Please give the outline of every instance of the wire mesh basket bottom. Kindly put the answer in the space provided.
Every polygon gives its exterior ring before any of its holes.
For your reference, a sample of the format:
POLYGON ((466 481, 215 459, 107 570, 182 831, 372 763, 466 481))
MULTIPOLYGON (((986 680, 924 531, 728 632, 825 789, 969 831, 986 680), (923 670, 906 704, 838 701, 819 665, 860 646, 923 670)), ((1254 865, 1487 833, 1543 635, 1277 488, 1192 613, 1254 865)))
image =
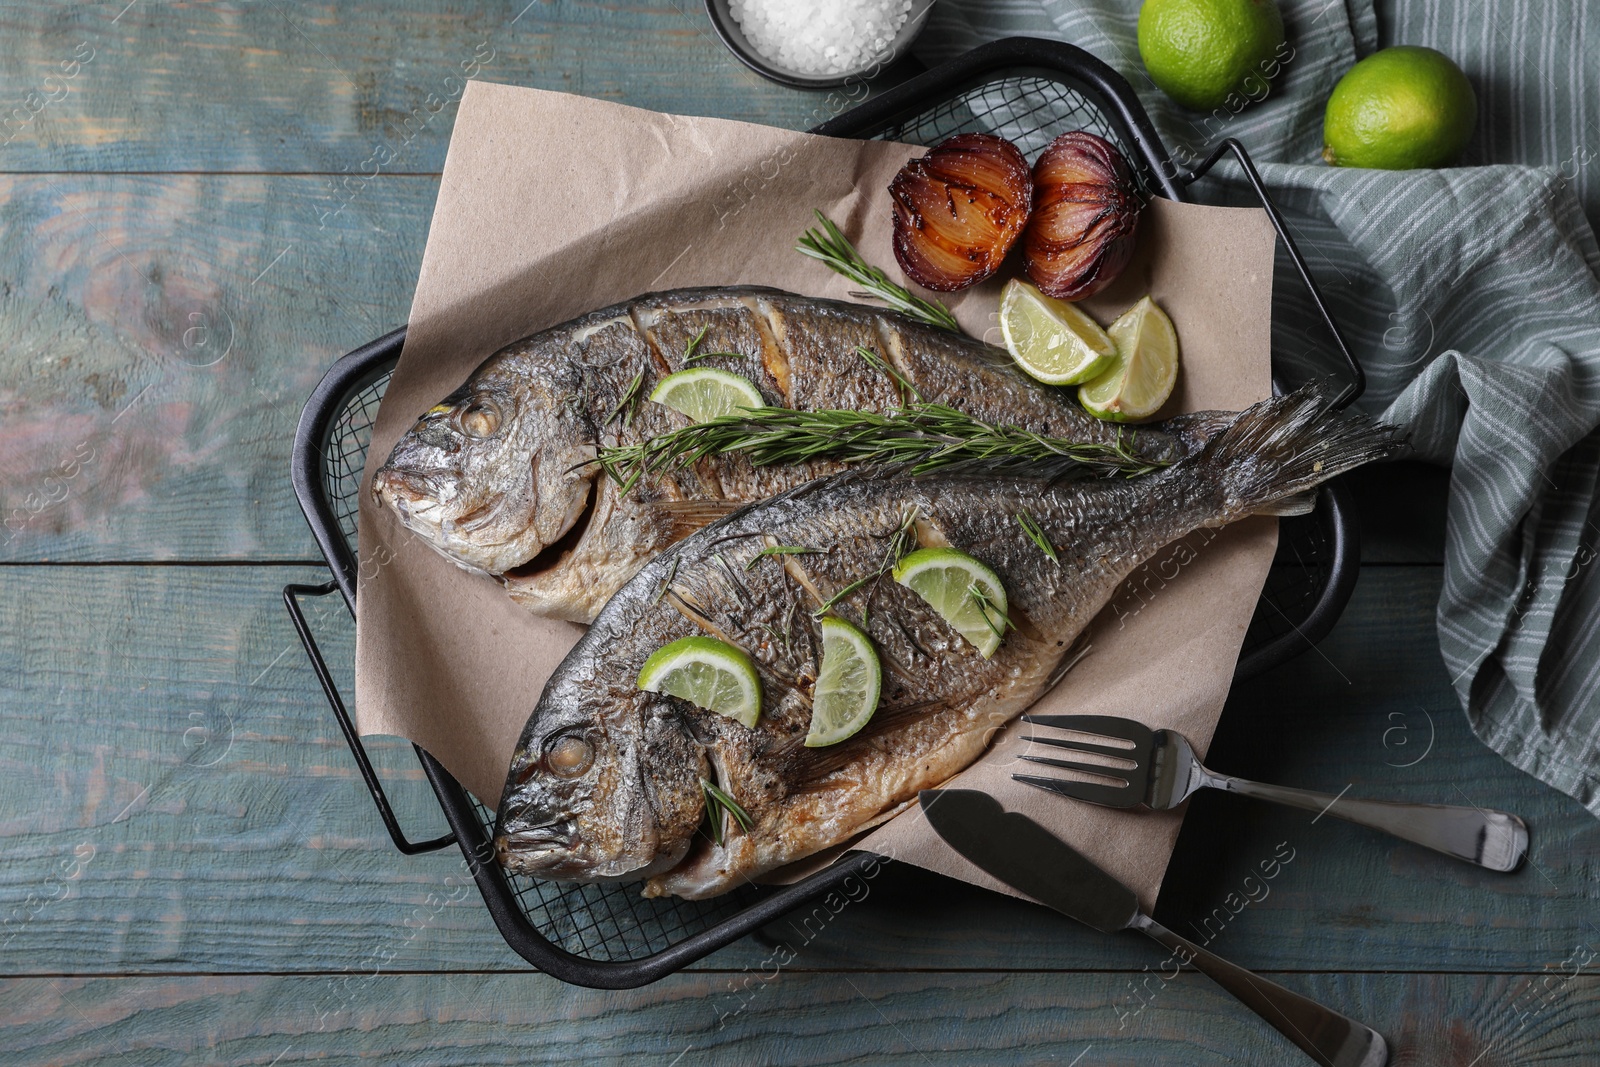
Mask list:
POLYGON ((392 367, 349 396, 336 418, 323 453, 323 470, 324 488, 341 532, 353 555, 357 552, 357 512, 362 478, 372 431, 380 402, 392 376, 392 367))
MULTIPOLYGON (((561 949, 591 960, 613 962, 644 958, 728 920, 766 892, 752 885, 707 901, 642 898, 639 884, 568 884, 513 876, 509 879, 521 910, 539 934, 561 949)), ((1038 76, 1009 76, 985 82, 880 132, 879 138, 930 145, 957 132, 993 132, 1012 140, 1029 156, 1039 152, 1056 134, 1084 128, 1117 144, 1131 160, 1137 158, 1095 105, 1066 84, 1038 76)), ((1317 598, 1328 571, 1326 536, 1313 519, 1287 519, 1281 524, 1279 565, 1274 567, 1244 645, 1247 652, 1292 629, 1317 598)), ((391 373, 385 371, 347 397, 334 423, 324 451, 323 476, 326 494, 353 557, 357 548, 356 514, 371 429, 391 373)), ((482 826, 492 828, 494 813, 474 799, 473 803, 482 826)), ((1135 168, 1136 179, 1148 189, 1148 176, 1135 168)))

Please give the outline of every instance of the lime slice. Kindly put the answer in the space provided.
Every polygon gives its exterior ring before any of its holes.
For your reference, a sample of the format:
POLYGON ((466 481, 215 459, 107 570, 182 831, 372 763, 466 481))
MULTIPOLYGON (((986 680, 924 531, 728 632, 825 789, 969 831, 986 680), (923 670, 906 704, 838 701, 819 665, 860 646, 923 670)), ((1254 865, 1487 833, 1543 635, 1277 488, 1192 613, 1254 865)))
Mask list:
POLYGON ((746 378, 724 370, 710 367, 697 367, 669 374, 659 382, 649 396, 649 400, 665 405, 685 415, 695 422, 705 422, 720 416, 734 414, 743 409, 761 407, 765 402, 756 387, 746 378))
POLYGON ((748 727, 754 727, 760 715, 761 701, 759 680, 750 656, 734 646, 710 637, 693 636, 680 639, 663 647, 650 656, 639 673, 637 685, 642 690, 676 696, 703 708, 728 717, 748 727))
POLYGON ((1147 295, 1115 321, 1106 331, 1117 346, 1117 359, 1110 369, 1079 387, 1078 398, 1084 408, 1099 418, 1122 422, 1146 418, 1155 415, 1172 393, 1178 372, 1179 348, 1176 332, 1170 319, 1147 295))
POLYGON ((822 653, 819 674, 814 688, 812 720, 804 745, 813 749, 833 745, 855 734, 870 720, 878 704, 881 688, 881 669, 879 659, 867 636, 853 625, 832 616, 825 616, 821 621, 822 653))
POLYGON ((999 313, 1002 333, 1007 350, 1025 373, 1046 384, 1061 385, 1077 384, 1102 373, 1116 360, 1116 346, 1096 322, 1074 304, 1047 297, 1031 284, 1014 279, 1004 286, 999 313))
POLYGON ((1007 596, 1003 585, 994 571, 971 556, 951 548, 923 548, 906 555, 893 570, 894 580, 917 593, 986 659, 992 656, 1001 642, 1004 629, 1009 625, 1007 596))

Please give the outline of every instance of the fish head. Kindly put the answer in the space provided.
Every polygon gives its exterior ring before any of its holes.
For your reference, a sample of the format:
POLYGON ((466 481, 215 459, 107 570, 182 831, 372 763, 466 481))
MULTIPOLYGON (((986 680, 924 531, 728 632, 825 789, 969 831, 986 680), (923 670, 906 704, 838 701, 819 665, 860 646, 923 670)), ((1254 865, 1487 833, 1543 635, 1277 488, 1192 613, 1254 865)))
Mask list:
POLYGON ((704 801, 699 783, 710 765, 704 749, 684 730, 674 699, 635 690, 598 694, 595 684, 575 685, 555 680, 548 686, 514 754, 498 812, 494 840, 497 859, 509 870, 542 878, 589 881, 642 879, 670 870, 684 858, 703 817, 704 801))
POLYGON ((529 367, 526 353, 509 350, 489 360, 465 385, 423 414, 397 444, 372 481, 375 502, 392 510, 403 525, 461 566, 499 575, 525 565, 561 541, 587 513, 596 476, 594 436, 579 400, 577 382, 552 361, 529 367))

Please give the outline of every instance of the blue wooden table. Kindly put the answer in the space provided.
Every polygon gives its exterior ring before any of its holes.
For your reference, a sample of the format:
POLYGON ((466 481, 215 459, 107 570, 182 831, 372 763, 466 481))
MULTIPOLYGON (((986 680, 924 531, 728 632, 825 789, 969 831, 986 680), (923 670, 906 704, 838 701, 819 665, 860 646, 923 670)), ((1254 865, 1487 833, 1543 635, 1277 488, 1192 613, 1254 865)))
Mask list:
MULTIPOLYGON (((1162 978, 1159 954, 1134 937, 1103 938, 1045 911, 911 870, 892 869, 821 930, 771 929, 800 950, 781 971, 762 966, 770 950, 749 939, 645 990, 594 993, 530 973, 500 940, 457 854, 404 859, 389 845, 280 606, 281 586, 326 577, 289 489, 288 447, 300 406, 333 358, 404 321, 453 120, 460 64, 473 59, 488 79, 796 128, 816 120, 818 98, 759 81, 720 48, 693 0, 212 4, 116 0, 109 3, 10 3, 0 10, 0 444, 4 595, 0 608, 0 1063, 842 1063, 1281 1064, 1301 1062, 1287 1044, 1198 975, 1162 978), (372 173, 378 143, 396 158, 372 173)), ((1397 1046, 1396 1064, 1588 1064, 1597 1060, 1600 826, 1575 803, 1513 770, 1472 739, 1434 645, 1433 610, 1440 584, 1445 475, 1400 465, 1358 479, 1366 530, 1360 586, 1336 632, 1316 650, 1233 693, 1210 761, 1220 769, 1328 790, 1513 809, 1533 825, 1533 860, 1515 876, 1492 875, 1342 824, 1209 795, 1193 802, 1157 917, 1176 930, 1211 936, 1213 949, 1381 1028, 1397 1046), (1269 883, 1250 875, 1275 855, 1282 867, 1269 883)), ((415 835, 442 825, 406 745, 375 745, 415 835)), ((353 643, 348 620, 331 608, 315 621, 347 686, 353 643)))

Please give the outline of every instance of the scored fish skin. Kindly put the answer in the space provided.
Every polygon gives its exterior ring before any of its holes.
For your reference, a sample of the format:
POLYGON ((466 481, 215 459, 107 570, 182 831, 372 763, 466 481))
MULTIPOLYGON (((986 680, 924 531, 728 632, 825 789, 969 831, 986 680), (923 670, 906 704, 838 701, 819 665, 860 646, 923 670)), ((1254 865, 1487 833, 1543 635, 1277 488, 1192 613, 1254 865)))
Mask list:
POLYGON ((664 375, 683 368, 685 352, 693 345, 696 365, 728 369, 753 381, 769 404, 800 409, 894 410, 903 402, 897 382, 857 354, 857 345, 869 348, 906 378, 926 400, 947 403, 977 417, 1082 442, 1122 443, 1157 463, 1169 463, 1199 446, 1210 426, 1205 415, 1183 417, 1165 426, 1121 427, 1090 417, 1061 390, 1039 384, 1019 372, 1002 349, 867 305, 812 298, 763 287, 685 289, 646 295, 594 312, 509 345, 485 361, 466 383, 429 412, 402 438, 373 480, 374 498, 441 553, 465 568, 500 577, 515 600, 536 613, 586 623, 640 566, 674 541, 739 504, 766 497, 840 468, 831 462, 756 468, 740 457, 719 456, 637 487, 625 499, 591 461, 599 445, 631 444, 688 424, 686 417, 644 399, 664 375), (475 439, 462 428, 463 410, 487 399, 503 416, 497 433, 475 439), (616 415, 637 377, 636 399, 616 415))
POLYGON ((500 805, 495 836, 497 856, 508 869, 540 877, 575 880, 648 879, 645 895, 707 896, 843 841, 976 760, 994 732, 1041 695, 1077 636, 1139 564, 1196 528, 1225 525, 1397 448, 1393 428, 1331 414, 1315 389, 1248 408, 1196 455, 1154 475, 1067 483, 949 471, 916 478, 850 473, 814 482, 748 507, 682 540, 648 564, 617 594, 551 677, 516 747, 500 805), (954 546, 993 568, 1005 584, 1013 626, 992 659, 985 660, 920 598, 885 575, 841 599, 832 610, 866 630, 883 663, 883 693, 873 719, 854 737, 826 749, 804 748, 820 649, 818 605, 855 582, 881 572, 900 530, 913 530, 917 544, 954 546), (668 696, 638 691, 637 673, 650 654, 671 641, 699 633, 743 648, 758 666, 763 709, 754 729, 668 696), (734 796, 754 822, 748 833, 731 827, 722 846, 703 834, 702 777, 734 796), (1015 517, 1025 509, 1055 547, 1059 565, 1042 552, 1015 517), (556 743, 587 754, 556 769, 548 756, 556 743), (759 555, 779 543, 826 550, 817 554, 759 555))

